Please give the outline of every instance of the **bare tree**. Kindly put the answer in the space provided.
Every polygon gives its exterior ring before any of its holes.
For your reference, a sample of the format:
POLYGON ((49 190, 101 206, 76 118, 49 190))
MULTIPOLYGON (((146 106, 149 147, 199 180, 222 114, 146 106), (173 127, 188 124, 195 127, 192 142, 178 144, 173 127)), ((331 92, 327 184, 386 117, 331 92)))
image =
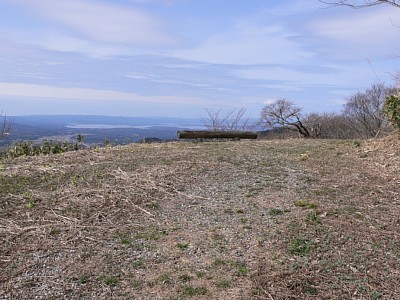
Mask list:
POLYGON ((347 99, 344 107, 343 114, 347 119, 351 127, 358 133, 359 137, 366 138, 376 137, 379 133, 387 127, 387 122, 383 113, 382 110, 383 105, 387 96, 396 93, 396 88, 387 88, 381 83, 372 85, 372 86, 364 92, 358 92, 347 99))
POLYGON ((345 0, 329 1, 319 0, 319 1, 332 7, 333 6, 347 6, 353 8, 359 9, 360 8, 370 7, 385 4, 390 5, 395 7, 400 8, 400 0, 349 0, 345 0))
POLYGON ((206 110, 208 117, 202 119, 203 124, 208 130, 213 131, 249 131, 254 129, 256 125, 251 119, 245 116, 246 112, 246 108, 242 108, 238 109, 233 109, 225 113, 223 113, 221 109, 215 112, 207 109, 206 110))
POLYGON ((266 127, 272 128, 281 127, 287 128, 291 130, 297 131, 300 137, 308 138, 312 136, 309 129, 305 126, 301 120, 302 117, 301 112, 301 108, 297 107, 294 103, 288 100, 284 99, 280 99, 275 102, 271 104, 268 104, 262 109, 260 119, 260 123, 266 127))
POLYGON ((10 134, 11 129, 13 122, 13 121, 8 120, 6 115, 3 115, 0 111, 0 140, 5 136, 10 134))
POLYGON ((332 113, 311 113, 304 118, 304 123, 307 127, 311 127, 311 132, 312 130, 314 136, 321 138, 330 139, 349 139, 353 138, 358 137, 346 118, 342 114, 332 113), (318 129, 318 133, 314 132, 318 129))

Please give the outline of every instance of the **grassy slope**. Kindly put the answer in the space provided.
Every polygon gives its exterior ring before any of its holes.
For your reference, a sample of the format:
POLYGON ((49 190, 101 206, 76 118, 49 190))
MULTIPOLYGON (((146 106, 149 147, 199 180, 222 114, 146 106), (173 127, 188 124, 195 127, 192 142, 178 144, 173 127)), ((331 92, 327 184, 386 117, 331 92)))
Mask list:
POLYGON ((399 145, 395 143, 360 145, 356 142, 288 140, 277 141, 194 143, 174 143, 127 146, 66 153, 59 155, 24 158, 0 162, 0 294, 15 299, 62 299, 373 299, 395 299, 400 292, 398 281, 400 277, 400 201, 399 194, 400 178, 399 145))

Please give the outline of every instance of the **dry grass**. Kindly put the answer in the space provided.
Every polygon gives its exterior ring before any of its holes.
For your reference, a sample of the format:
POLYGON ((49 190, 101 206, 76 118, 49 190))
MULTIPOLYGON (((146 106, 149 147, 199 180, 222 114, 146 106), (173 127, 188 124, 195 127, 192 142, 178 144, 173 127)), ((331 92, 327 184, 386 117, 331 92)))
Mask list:
POLYGON ((142 144, 0 161, 0 299, 271 299, 395 299, 400 292, 398 281, 400 277, 400 197, 400 148, 398 140, 375 142, 302 140, 234 142, 142 144))

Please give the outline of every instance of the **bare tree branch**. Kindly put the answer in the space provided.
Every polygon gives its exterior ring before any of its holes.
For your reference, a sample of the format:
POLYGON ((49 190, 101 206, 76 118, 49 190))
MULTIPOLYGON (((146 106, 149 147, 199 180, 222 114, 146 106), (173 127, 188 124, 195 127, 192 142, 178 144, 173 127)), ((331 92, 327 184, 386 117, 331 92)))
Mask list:
POLYGON ((254 129, 256 125, 250 118, 245 118, 246 111, 245 107, 238 109, 233 109, 224 114, 223 115, 221 109, 215 112, 207 109, 206 110, 208 117, 202 118, 202 122, 206 128, 210 131, 249 131, 254 129))
POLYGON ((347 99, 344 106, 343 115, 347 118, 350 125, 359 135, 361 137, 366 138, 370 138, 375 136, 384 129, 387 125, 382 109, 384 103, 387 96, 395 93, 397 89, 385 87, 382 83, 373 85, 364 92, 358 92, 347 99))
POLYGON ((267 105, 262 109, 260 119, 260 123, 264 124, 264 126, 272 128, 277 127, 284 127, 298 132, 299 136, 307 138, 312 137, 308 129, 301 120, 301 108, 295 106, 293 102, 285 99, 280 99, 275 102, 267 105))
POLYGON ((4 136, 9 135, 13 124, 13 120, 8 120, 6 115, 3 115, 0 111, 0 138, 1 140, 4 136))
POLYGON ((320 138, 331 139, 347 139, 359 137, 352 127, 350 125, 348 121, 342 114, 330 113, 311 113, 305 117, 304 122, 305 126, 311 129, 312 136, 320 138))
POLYGON ((375 6, 385 4, 400 8, 400 0, 351 0, 353 1, 346 0, 334 1, 330 1, 318 0, 322 3, 326 4, 330 7, 341 6, 347 6, 353 8, 358 9, 375 6))

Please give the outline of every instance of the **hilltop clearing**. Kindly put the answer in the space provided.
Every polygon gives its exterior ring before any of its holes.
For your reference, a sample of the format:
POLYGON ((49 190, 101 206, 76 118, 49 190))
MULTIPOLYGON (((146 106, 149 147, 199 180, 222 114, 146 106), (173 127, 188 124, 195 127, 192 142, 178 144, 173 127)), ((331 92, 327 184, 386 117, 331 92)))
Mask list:
POLYGON ((400 293, 399 279, 400 275, 400 149, 398 141, 376 142, 305 140, 184 143, 140 144, 63 153, 59 155, 28 157, 0 161, 0 299, 279 299, 395 299, 400 293))

